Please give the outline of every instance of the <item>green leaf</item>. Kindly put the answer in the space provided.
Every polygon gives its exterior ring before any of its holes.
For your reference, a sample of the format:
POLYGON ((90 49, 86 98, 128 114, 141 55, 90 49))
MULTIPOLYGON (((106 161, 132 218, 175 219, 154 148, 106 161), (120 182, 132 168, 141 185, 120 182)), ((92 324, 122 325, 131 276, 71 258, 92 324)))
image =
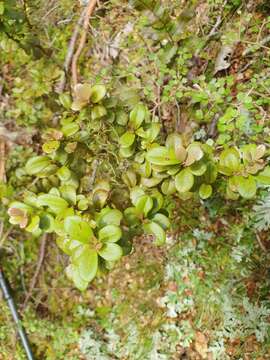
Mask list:
POLYGON ((181 135, 180 135, 176 133, 173 133, 169 135, 166 140, 166 146, 170 151, 170 153, 174 154, 174 157, 178 159, 181 164, 185 159, 187 155, 187 152, 183 145, 183 141, 181 135))
POLYGON ((136 137, 134 133, 130 131, 125 132, 121 137, 120 136, 119 142, 121 146, 125 148, 129 147, 134 143, 135 139, 135 137, 136 137))
POLYGON ((146 133, 146 137, 147 141, 151 143, 155 140, 158 135, 160 131, 161 127, 160 123, 151 123, 150 127, 147 129, 146 133))
POLYGON ((75 98, 82 102, 88 102, 89 99, 92 91, 92 89, 91 85, 86 83, 84 84, 78 83, 80 84, 76 84, 74 88, 74 92, 75 98))
POLYGON ((176 192, 175 181, 172 179, 165 179, 162 184, 161 186, 161 190, 164 195, 171 195, 175 193, 176 192))
POLYGON ((164 198, 162 194, 156 189, 155 188, 152 192, 151 196, 154 204, 152 210, 151 209, 151 214, 155 213, 161 209, 163 205, 164 201, 164 198))
POLYGON ((91 88, 90 93, 90 98, 91 102, 96 103, 100 102, 105 96, 106 94, 106 87, 103 85, 95 85, 91 88))
POLYGON ((64 221, 64 228, 65 232, 69 235, 71 239, 74 239, 83 243, 89 243, 93 237, 93 232, 89 224, 80 217, 81 216, 68 216, 64 221))
POLYGON ((158 246, 165 244, 166 240, 166 236, 165 232, 161 226, 155 222, 150 222, 146 224, 144 224, 144 229, 146 233, 155 236, 154 244, 158 246))
POLYGON ((101 250, 99 250, 98 254, 107 261, 116 261, 120 259, 122 257, 123 253, 122 248, 117 244, 107 242, 104 246, 103 246, 101 250))
POLYGON ((247 178, 242 177, 244 176, 237 176, 237 189, 240 195, 244 198, 249 199, 253 198, 256 194, 257 187, 256 186, 256 182, 254 178, 255 177, 250 176, 247 178))
POLYGON ((140 215, 135 207, 129 207, 124 210, 124 215, 126 222, 127 220, 128 225, 132 226, 135 225, 139 225, 140 223, 140 218, 139 220, 140 215))
POLYGON ((191 144, 190 144, 186 150, 187 150, 187 158, 184 165, 189 166, 195 162, 200 160, 203 156, 204 154, 200 144, 195 142, 191 144))
POLYGON ((42 149, 45 153, 49 154, 52 153, 58 149, 60 145, 60 142, 55 140, 51 141, 49 141, 43 144, 42 149))
POLYGON ((25 228, 26 230, 27 231, 33 233, 38 232, 36 231, 41 229, 39 229, 40 217, 38 215, 34 215, 36 216, 33 216, 29 225, 25 228))
POLYGON ((68 205, 67 201, 57 196, 49 194, 43 194, 38 196, 38 201, 41 206, 47 206, 49 211, 53 212, 53 213, 57 214, 64 210, 68 207, 68 205))
POLYGON ((220 155, 219 170, 220 174, 221 173, 229 176, 230 175, 235 172, 237 172, 240 168, 240 156, 239 151, 235 148, 225 149, 220 155))
POLYGON ((191 173, 189 169, 184 169, 180 171, 175 178, 175 184, 177 191, 181 193, 188 192, 192 187, 194 183, 194 177, 192 173, 191 173))
POLYGON ((180 164, 181 160, 178 159, 170 153, 169 149, 163 146, 159 146, 153 148, 148 151, 146 155, 146 159, 151 163, 157 165, 165 166, 172 165, 180 164))
POLYGON ((140 127, 146 116, 146 109, 144 105, 140 103, 138 104, 137 104, 131 112, 130 115, 130 123, 134 129, 138 129, 140 127))
POLYGON ((204 160, 197 162, 192 164, 190 167, 190 171, 191 171, 193 175, 197 176, 201 176, 205 173, 207 169, 207 165, 202 161, 204 160))
POLYGON ((143 217, 147 217, 148 214, 151 210, 153 206, 153 201, 151 197, 147 195, 140 196, 136 203, 136 205, 135 205, 137 210, 145 216, 143 217))
POLYGON ((98 209, 99 207, 101 210, 106 203, 109 195, 109 191, 100 189, 98 190, 96 190, 93 194, 92 200, 95 207, 96 208, 98 209))
POLYGON ((200 199, 205 199, 209 198, 212 194, 212 186, 208 184, 201 184, 200 188, 199 189, 199 196, 202 198, 200 199))
POLYGON ((27 174, 32 175, 36 175, 41 172, 44 172, 45 169, 51 165, 51 161, 49 157, 45 156, 36 156, 28 160, 25 166, 25 171, 26 169, 27 174))
POLYGON ((51 215, 46 213, 42 213, 40 217, 40 222, 39 227, 44 231, 47 233, 50 233, 54 231, 54 217, 51 215))
POLYGON ((57 246, 66 254, 70 256, 79 248, 82 246, 82 243, 76 240, 71 239, 64 236, 58 236, 56 240, 57 246))
POLYGON ((76 203, 76 188, 74 186, 70 185, 62 185, 59 189, 63 198, 67 201, 72 205, 75 205, 76 203))
POLYGON ((5 10, 5 6, 3 1, 1 1, 0 4, 0 16, 3 15, 5 10))
POLYGON ((130 147, 124 148, 126 147, 121 147, 119 152, 120 156, 124 158, 128 158, 132 156, 133 155, 135 150, 134 147, 130 147))
POLYGON ((266 166, 268 167, 264 167, 266 168, 256 176, 256 180, 260 183, 264 185, 270 185, 270 166, 266 166))
POLYGON ((129 187, 131 188, 136 186, 137 181, 137 177, 135 172, 131 170, 127 170, 122 176, 122 179, 125 184, 129 187))
POLYGON ((98 234, 98 239, 103 242, 112 242, 110 243, 116 242, 121 238, 122 234, 121 228, 115 225, 107 225, 100 230, 98 234))
POLYGON ((133 205, 136 206, 137 203, 140 197, 144 196, 145 194, 144 190, 140 187, 138 186, 136 186, 130 190, 130 198, 133 205))
POLYGON ((79 273, 78 267, 72 264, 70 264, 66 269, 66 274, 68 278, 69 279, 73 282, 76 287, 77 288, 81 291, 85 291, 87 289, 89 282, 82 279, 82 278, 79 273))
POLYGON ((98 105, 94 106, 91 110, 91 116, 92 120, 100 119, 101 118, 107 114, 107 111, 105 107, 101 105, 98 105))
POLYGON ((121 221, 123 217, 122 212, 116 209, 105 208, 101 210, 101 211, 97 216, 98 225, 99 227, 103 227, 107 225, 113 225, 120 226, 121 221))
POLYGON ((91 249, 88 245, 83 245, 72 258, 74 264, 78 269, 79 274, 82 279, 89 282, 92 281, 95 276, 97 272, 98 266, 98 255, 96 251, 96 250, 91 249))
POLYGON ((145 187, 150 188, 154 187, 159 184, 162 180, 162 178, 153 177, 151 178, 146 178, 142 177, 141 180, 141 185, 145 187))
POLYGON ((62 166, 59 170, 58 168, 57 175, 61 181, 65 181, 69 180, 71 176, 71 172, 66 166, 62 166))
POLYGON ((163 214, 159 213, 157 213, 157 215, 156 213, 152 219, 152 221, 156 222, 158 224, 165 230, 169 229, 170 227, 170 222, 168 218, 168 217, 163 214))
POLYGON ((206 183, 211 184, 215 182, 218 174, 217 167, 214 163, 210 162, 207 164, 207 168, 206 171, 203 175, 203 181, 206 183))
POLYGON ((81 198, 83 199, 78 199, 77 206, 79 210, 84 211, 88 209, 89 205, 89 200, 86 198, 81 198))
POLYGON ((72 122, 72 123, 67 124, 63 126, 61 130, 66 137, 69 137, 73 135, 78 132, 80 128, 78 124, 76 122, 72 122))

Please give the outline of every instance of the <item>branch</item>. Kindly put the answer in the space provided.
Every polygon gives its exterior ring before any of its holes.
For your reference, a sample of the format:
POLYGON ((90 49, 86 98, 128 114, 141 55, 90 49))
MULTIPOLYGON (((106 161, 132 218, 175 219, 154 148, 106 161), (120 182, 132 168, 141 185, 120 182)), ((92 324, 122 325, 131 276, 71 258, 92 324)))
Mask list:
POLYGON ((66 83, 66 79, 71 63, 75 48, 75 46, 79 33, 82 24, 85 16, 86 9, 84 8, 78 20, 76 25, 72 36, 69 42, 67 53, 65 59, 63 69, 64 67, 64 75, 63 77, 59 83, 56 88, 56 92, 58 93, 62 93, 64 91, 66 83))
POLYGON ((3 137, 0 137, 0 182, 6 182, 5 162, 6 149, 6 145, 5 141, 3 137))
POLYGON ((71 72, 72 70, 72 81, 74 87, 78 82, 78 78, 77 63, 84 46, 86 41, 87 32, 89 24, 89 19, 93 12, 97 2, 97 0, 89 0, 86 10, 85 16, 84 17, 83 28, 79 44, 77 49, 72 59, 71 72))
POLYGON ((30 285, 28 292, 25 298, 24 302, 22 306, 22 310, 24 310, 26 307, 28 302, 32 295, 34 289, 36 285, 41 268, 44 260, 46 247, 46 243, 48 238, 48 234, 44 234, 41 239, 41 242, 39 251, 37 267, 31 282, 30 285))

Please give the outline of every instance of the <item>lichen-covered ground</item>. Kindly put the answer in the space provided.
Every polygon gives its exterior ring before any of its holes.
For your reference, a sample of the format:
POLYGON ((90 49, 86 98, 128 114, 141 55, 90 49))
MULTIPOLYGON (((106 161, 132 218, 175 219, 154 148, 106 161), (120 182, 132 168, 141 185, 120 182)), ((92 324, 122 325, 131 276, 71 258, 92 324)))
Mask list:
MULTIPOLYGON (((270 225, 268 189, 260 194, 263 227, 257 225, 254 205, 258 200, 234 204, 217 196, 200 203, 180 200, 176 203, 167 198, 174 225, 167 235, 166 247, 156 248, 148 237, 135 237, 132 250, 108 275, 94 279, 87 291, 81 293, 73 287, 63 270, 68 261, 53 240, 47 243, 44 260, 32 296, 21 315, 37 360, 50 360, 126 360, 217 359, 270 360, 270 242, 267 229, 270 225)), ((161 17, 157 18, 150 10, 142 10, 138 1, 100 1, 93 16, 80 64, 82 79, 104 82, 111 93, 130 106, 141 98, 161 120, 165 135, 174 129, 185 134, 195 133, 194 138, 202 141, 210 134, 220 146, 230 141, 237 143, 248 140, 270 144, 269 108, 270 100, 269 54, 270 8, 268 1, 214 0, 187 1, 167 0, 155 2, 166 11, 167 31, 161 17), (242 115, 237 118, 232 111, 237 101, 242 115), (168 38, 173 36, 175 46, 168 46, 168 38)), ((5 163, 8 185, 0 184, 1 214, 1 262, 14 290, 14 296, 19 307, 23 303, 38 262, 39 240, 9 225, 6 214, 6 204, 11 194, 25 186, 22 168, 30 155, 39 148, 43 129, 56 123, 60 116, 58 95, 55 91, 61 75, 68 44, 83 5, 70 0, 30 0, 24 2, 33 28, 33 35, 38 34, 42 46, 50 56, 33 56, 4 34, 0 34, 0 134, 9 137, 8 152, 5 163)), ((85 128, 94 137, 88 147, 103 160, 96 177, 102 177, 103 171, 113 182, 117 183, 114 165, 117 156, 102 127, 96 128, 96 123, 87 122, 82 111, 80 116, 85 128), (104 157, 104 147, 111 156, 104 157)), ((0 360, 26 359, 7 307, 1 299, 0 324, 0 360)))

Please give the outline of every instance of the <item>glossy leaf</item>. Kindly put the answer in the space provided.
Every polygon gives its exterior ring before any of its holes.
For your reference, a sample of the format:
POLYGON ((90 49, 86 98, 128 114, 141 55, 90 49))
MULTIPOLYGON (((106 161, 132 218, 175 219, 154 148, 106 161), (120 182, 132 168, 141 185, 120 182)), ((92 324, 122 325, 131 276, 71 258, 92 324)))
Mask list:
POLYGON ((220 155, 219 170, 222 174, 228 175, 232 175, 231 174, 238 171, 240 167, 240 155, 237 149, 233 148, 232 148, 224 150, 220 155))
POLYGON ((119 142, 121 146, 125 148, 128 147, 129 147, 134 143, 135 139, 135 134, 133 132, 129 131, 126 132, 120 137, 119 142))
POLYGON ((180 171, 175 178, 175 184, 177 191, 181 193, 188 192, 192 187, 194 183, 194 176, 189 169, 184 169, 180 171))
POLYGON ((268 166, 256 176, 256 180, 261 184, 266 185, 270 185, 270 166, 268 166))
POLYGON ((242 177, 244 176, 238 176, 237 179, 237 189, 240 195, 244 198, 249 199, 253 198, 256 194, 257 187, 256 186, 256 182, 254 178, 255 177, 250 176, 247 178, 242 177))
POLYGON ((146 109, 144 105, 140 103, 138 104, 137 104, 131 112, 130 115, 130 123, 134 129, 138 129, 140 127, 146 116, 146 109))
POLYGON ((64 221, 64 228, 65 232, 69 235, 71 239, 74 239, 83 243, 89 243, 93 237, 93 232, 89 224, 85 221, 79 216, 73 215, 75 216, 68 216, 64 221))
POLYGON ((63 126, 62 129, 63 134, 67 137, 69 137, 75 134, 79 131, 80 127, 79 126, 76 122, 73 122, 63 126))
POLYGON ((122 234, 121 228, 115 225, 107 225, 100 230, 98 234, 98 239, 103 242, 109 242, 113 243, 118 241, 121 238, 122 234))
POLYGON ((42 149, 45 153, 49 154, 52 153, 58 149, 60 145, 60 142, 56 140, 51 140, 53 141, 49 141, 43 144, 42 149))
POLYGON ((155 237, 154 244, 158 246, 159 246, 163 245, 166 241, 166 237, 165 232, 161 226, 155 222, 150 222, 146 224, 144 224, 144 229, 147 234, 150 234, 154 236, 155 237))
POLYGON ((175 165, 180 163, 181 161, 171 154, 168 148, 162 146, 158 146, 153 148, 148 151, 146 157, 149 162, 156 165, 166 166, 169 165, 175 165))
POLYGON ((153 201, 151 197, 147 195, 140 196, 136 203, 136 209, 146 217, 151 210, 153 206, 153 201))
POLYGON ((106 94, 106 89, 104 85, 95 85, 91 88, 90 93, 90 98, 91 102, 96 103, 100 102, 105 96, 106 94))
POLYGON ((200 144, 195 142, 191 144, 190 144, 186 150, 187 150, 187 157, 185 161, 185 165, 188 166, 189 166, 195 162, 200 160, 203 156, 204 154, 200 144))
POLYGON ((171 195, 175 193, 176 192, 175 181, 172 179, 165 179, 162 184, 161 186, 161 190, 164 195, 171 195))
POLYGON ((99 255, 107 261, 116 261, 120 259, 122 257, 123 253, 122 249, 118 244, 107 242, 98 253, 99 255))
POLYGON ((78 269, 79 274, 82 279, 89 282, 92 281, 95 276, 97 272, 98 266, 98 257, 97 252, 89 247, 89 245, 83 245, 81 250, 77 252, 80 253, 76 256, 72 257, 74 263, 78 269))
POLYGON ((74 186, 70 185, 62 185, 59 189, 61 193, 62 198, 66 200, 69 204, 74 205, 76 204, 76 188, 74 186))
POLYGON ((159 213, 158 213, 153 216, 152 221, 153 221, 160 225, 164 230, 166 230, 170 228, 170 222, 168 218, 168 217, 163 214, 159 213))
POLYGON ((130 191, 130 195, 131 201, 134 206, 136 206, 137 203, 140 197, 144 196, 145 194, 144 190, 141 187, 137 186, 133 188, 130 191))
POLYGON ((104 208, 106 209, 102 209, 98 216, 97 215, 99 227, 103 227, 107 225, 114 225, 119 226, 121 221, 123 217, 122 213, 118 210, 116 209, 104 208))
POLYGON ((98 105, 94 106, 91 110, 91 116, 92 120, 100 119, 100 118, 104 117, 107 113, 107 111, 105 107, 101 105, 98 105))
POLYGON ((79 289, 80 291, 84 291, 87 289, 89 282, 82 279, 82 277, 80 276, 78 267, 72 264, 70 264, 66 269, 66 274, 68 278, 69 279, 74 283, 75 287, 79 289))
POLYGON ((212 186, 208 184, 201 184, 200 188, 199 189, 199 195, 201 199, 205 199, 209 198, 212 194, 212 186))
POLYGON ((51 166, 51 161, 49 157, 45 156, 36 156, 28 160, 25 166, 25 171, 26 169, 27 174, 32 175, 37 175, 42 171, 44 171, 50 164, 51 166))
POLYGON ((71 176, 71 172, 66 166, 62 166, 59 170, 58 168, 57 175, 61 181, 65 181, 69 180, 71 176))
POLYGON ((67 201, 55 195, 47 194, 43 194, 38 196, 38 201, 41 206, 47 206, 49 211, 53 212, 53 213, 57 214, 64 210, 68 207, 68 205, 67 201))

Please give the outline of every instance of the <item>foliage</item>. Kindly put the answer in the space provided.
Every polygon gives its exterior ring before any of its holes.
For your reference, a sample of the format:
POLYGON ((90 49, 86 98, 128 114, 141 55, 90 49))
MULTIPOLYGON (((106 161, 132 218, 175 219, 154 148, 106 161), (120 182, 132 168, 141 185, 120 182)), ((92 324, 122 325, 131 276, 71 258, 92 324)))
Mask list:
MULTIPOLYGON (((67 47, 80 11, 80 5, 64 0, 47 3, 37 0, 18 2, 3 0, 0 4, 0 46, 1 54, 0 105, 1 111, 0 142, 5 142, 7 183, 0 183, 0 246, 4 252, 3 265, 17 290, 17 302, 23 302, 37 259, 39 237, 49 233, 45 258, 34 292, 24 319, 36 356, 46 359, 77 359, 82 356, 91 359, 156 359, 210 357, 217 359, 252 357, 257 360, 266 356, 269 343, 269 297, 267 239, 270 176, 269 159, 269 47, 263 40, 269 36, 269 19, 265 3, 214 0, 185 2, 140 0, 100 2, 91 20, 91 31, 80 59, 81 82, 69 90, 69 72, 65 74, 67 81, 65 92, 58 94, 58 86, 64 76, 63 69, 67 47), (72 282, 81 292, 72 288, 72 282)), ((4 310, 0 330, 1 356, 7 357, 14 351, 10 320, 4 310)), ((19 345, 15 357, 23 358, 19 345)))

